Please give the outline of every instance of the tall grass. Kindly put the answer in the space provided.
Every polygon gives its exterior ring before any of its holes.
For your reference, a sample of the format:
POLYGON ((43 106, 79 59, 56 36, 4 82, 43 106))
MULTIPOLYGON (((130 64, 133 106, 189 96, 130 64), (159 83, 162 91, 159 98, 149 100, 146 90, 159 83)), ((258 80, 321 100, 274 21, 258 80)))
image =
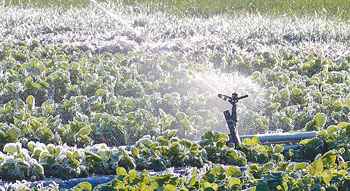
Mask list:
POLYGON ((276 52, 282 49, 297 52, 317 53, 326 56, 336 57, 349 54, 348 49, 350 42, 350 26, 348 22, 335 19, 330 19, 325 16, 316 17, 312 16, 296 17, 280 17, 254 14, 238 15, 234 16, 226 15, 213 16, 207 19, 192 17, 185 17, 181 18, 163 12, 153 13, 146 10, 134 10, 122 5, 100 3, 103 8, 110 11, 112 15, 107 14, 104 10, 92 4, 85 8, 77 10, 73 8, 63 12, 57 8, 48 9, 42 8, 0 7, 0 35, 0 42, 6 42, 36 39, 44 43, 58 42, 78 44, 84 45, 84 49, 99 50, 139 51, 156 52, 176 51, 183 52, 194 52, 207 55, 215 52, 217 46, 225 52, 241 54, 259 54, 266 51, 276 52))
POLYGON ((121 0, 124 4, 131 5, 137 5, 150 6, 158 9, 185 14, 206 16, 216 14, 224 14, 222 13, 235 14, 248 13, 253 14, 257 13, 269 15, 292 15, 301 16, 319 14, 330 16, 338 16, 343 19, 347 19, 350 18, 349 9, 350 11, 350 1, 346 0, 214 0, 170 0, 166 1, 162 0, 121 0))
MULTIPOLYGON (((264 15, 281 15, 292 16, 319 15, 325 15, 331 17, 338 17, 345 21, 350 19, 350 0, 100 0, 97 2, 109 2, 111 1, 115 3, 130 6, 134 8, 146 8, 155 11, 163 11, 178 15, 203 16, 205 17, 218 14, 226 14, 235 15, 245 13, 254 14, 258 13, 264 15)), ((72 7, 85 8, 91 4, 91 0, 9 0, 3 0, 5 6, 42 7, 48 7, 57 6, 66 9, 72 7)))
POLYGON ((63 9, 68 9, 72 7, 80 8, 84 8, 90 5, 90 0, 2 0, 0 6, 18 6, 23 8, 27 8, 34 7, 42 8, 59 7, 63 9))

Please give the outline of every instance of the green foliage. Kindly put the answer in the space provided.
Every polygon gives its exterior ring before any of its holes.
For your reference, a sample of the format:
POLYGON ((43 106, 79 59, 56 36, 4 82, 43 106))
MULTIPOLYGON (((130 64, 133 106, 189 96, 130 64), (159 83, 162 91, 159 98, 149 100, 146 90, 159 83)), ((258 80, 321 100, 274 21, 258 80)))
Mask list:
POLYGON ((283 149, 284 148, 280 145, 271 146, 267 145, 263 145, 259 144, 259 140, 256 136, 251 139, 247 138, 243 140, 241 144, 240 143, 239 148, 246 156, 246 160, 253 162, 256 162, 261 164, 270 162, 271 161, 277 163, 275 162, 280 162, 284 160, 284 156, 282 155, 283 149))
POLYGON ((111 145, 133 144, 142 137, 149 134, 159 136, 164 130, 178 129, 178 136, 194 140, 209 130, 215 130, 225 125, 221 112, 212 108, 217 105, 213 97, 197 90, 198 84, 189 71, 197 71, 192 68, 202 68, 204 61, 215 65, 222 74, 235 71, 242 65, 247 66, 242 72, 249 74, 257 82, 267 88, 266 96, 266 105, 262 105, 263 109, 257 111, 247 108, 240 110, 241 121, 250 121, 241 125, 246 133, 264 132, 267 128, 271 130, 281 129, 287 131, 304 129, 309 130, 320 130, 327 126, 336 124, 340 121, 346 121, 349 110, 350 99, 346 87, 349 82, 347 60, 345 59, 340 63, 319 56, 303 55, 285 57, 285 51, 277 54, 266 53, 253 57, 224 57, 217 55, 221 61, 209 59, 185 58, 181 53, 162 57, 149 56, 135 53, 111 55, 107 53, 96 55, 58 44, 45 47, 34 41, 28 44, 22 43, 2 44, 1 66, 4 70, 4 78, 1 82, 0 107, 1 136, 0 146, 23 139, 48 143, 75 145, 82 147, 96 143, 104 143, 111 145), (20 59, 14 56, 18 50, 27 59, 20 59), (226 67, 225 62, 233 63, 226 67), (172 65, 163 60, 168 60, 172 65), (6 134, 7 130, 12 135, 6 134))
POLYGON ((4 72, 4 77, 0 83, 0 116, 1 130, 5 133, 1 133, 0 148, 7 143, 23 139, 45 143, 76 145, 81 148, 96 143, 106 143, 110 145, 119 145, 132 144, 145 135, 150 134, 158 136, 166 129, 178 129, 182 137, 194 137, 202 131, 197 127, 202 126, 210 127, 220 123, 214 120, 201 120, 208 117, 222 115, 217 112, 211 112, 207 106, 206 97, 190 90, 194 82, 187 73, 187 66, 173 70, 161 60, 166 58, 155 59, 155 57, 140 55, 135 53, 127 55, 111 55, 106 53, 102 55, 96 55, 58 44, 47 46, 41 45, 36 41, 27 44, 23 43, 2 44, 0 48, 1 56, 0 65, 4 72), (173 83, 164 83, 168 78, 172 79, 179 78, 173 83), (153 64, 143 64, 141 60, 144 60, 153 64))
MULTIPOLYGON (((302 1, 293 1, 289 0, 285 1, 277 0, 272 0, 267 2, 262 0, 234 1, 226 2, 228 1, 220 0, 214 2, 207 0, 193 2, 189 2, 184 0, 179 1, 171 0, 166 2, 158 0, 131 0, 118 2, 124 6, 132 6, 138 8, 145 7, 144 9, 155 11, 163 11, 177 15, 202 16, 206 17, 217 14, 234 14, 257 13, 269 15, 295 15, 302 16, 317 13, 317 15, 337 16, 345 20, 349 18, 349 2, 342 0, 323 0, 315 2, 310 0, 302 1), (343 10, 338 10, 340 6, 343 10)), ((74 1, 70 0, 63 3, 59 1, 55 0, 44 1, 42 0, 34 2, 26 0, 18 1, 20 0, 13 0, 11 1, 7 0, 3 2, 5 6, 16 5, 14 6, 33 7, 58 7, 61 9, 68 9, 72 7, 85 8, 95 4, 89 1, 74 1)), ((304 67, 312 70, 314 64, 310 64, 304 67)), ((18 60, 24 57, 20 54, 18 54, 18 60)), ((110 3, 116 1, 97 1, 100 2, 105 2, 110 3)))
POLYGON ((208 160, 214 163, 228 164, 231 165, 237 165, 241 166, 246 165, 247 161, 243 152, 234 149, 228 146, 227 147, 228 136, 225 134, 214 132, 209 131, 202 136, 202 140, 199 143, 201 147, 205 149, 207 156, 208 160))
POLYGON ((314 116, 312 121, 310 121, 306 124, 305 129, 307 131, 318 131, 322 129, 323 129, 323 128, 326 123, 327 118, 326 117, 324 113, 319 113, 314 116))
POLYGON ((170 167, 184 167, 188 166, 201 168, 210 163, 217 163, 242 166, 246 164, 245 154, 232 148, 227 147, 226 144, 228 138, 225 134, 214 132, 208 132, 199 144, 188 140, 175 137, 175 131, 166 130, 162 135, 155 139, 146 136, 139 140, 134 146, 127 150, 123 147, 108 147, 105 143, 89 146, 84 149, 62 145, 45 144, 37 142, 29 141, 23 149, 21 143, 9 143, 4 146, 3 160, 19 156, 26 161, 25 164, 33 166, 28 169, 19 169, 17 174, 13 174, 7 178, 10 168, 10 164, 16 165, 12 162, 4 161, 4 165, 0 167, 1 177, 6 180, 19 179, 41 179, 45 177, 57 177, 65 179, 83 177, 99 174, 113 174, 117 167, 122 167, 128 170, 134 169, 139 170, 150 169, 148 170, 162 171, 170 167), (217 148, 218 144, 222 146, 217 148))
POLYGON ((267 163, 264 165, 250 164, 248 168, 242 171, 236 167, 231 167, 215 166, 210 168, 201 176, 199 176, 196 168, 193 168, 191 175, 178 177, 171 174, 156 175, 151 177, 148 171, 137 172, 133 170, 127 171, 123 168, 118 168, 116 178, 109 183, 97 186, 94 190, 105 189, 123 189, 127 188, 132 189, 156 189, 172 188, 169 190, 181 190, 185 189, 206 190, 240 190, 244 189, 267 190, 301 190, 301 191, 326 189, 327 190, 341 190, 348 186, 348 177, 347 175, 348 163, 343 163, 337 166, 335 159, 327 162, 323 159, 329 158, 329 154, 325 154, 310 164, 304 163, 281 162, 277 163, 267 163), (328 165, 332 166, 330 169, 328 165))
POLYGON ((303 146, 297 151, 294 151, 292 155, 293 160, 298 160, 296 161, 305 160, 312 161, 320 154, 325 154, 328 158, 326 159, 332 161, 339 160, 350 161, 349 142, 349 123, 345 122, 341 122, 336 126, 333 125, 328 127, 327 130, 320 131, 316 138, 304 140, 299 143, 303 146), (341 156, 341 159, 337 158, 337 157, 341 156))
MULTIPOLYGON (((145 137, 129 150, 122 148, 111 148, 104 144, 99 144, 81 150, 75 147, 48 145, 40 143, 29 142, 24 149, 20 143, 8 143, 4 148, 5 153, 1 153, 2 164, 0 168, 0 172, 3 179, 40 179, 44 177, 56 177, 65 178, 90 176, 94 174, 116 174, 115 179, 108 183, 96 186, 93 190, 110 189, 151 189, 180 190, 184 189, 207 190, 240 190, 244 189, 269 190, 315 190, 320 189, 335 190, 342 190, 349 185, 348 172, 350 165, 348 161, 349 153, 345 143, 347 134, 343 132, 349 127, 349 123, 340 123, 338 127, 332 126, 317 135, 317 137, 311 140, 302 141, 302 148, 298 151, 290 151, 282 154, 283 147, 279 145, 269 146, 260 145, 258 138, 244 139, 238 150, 225 146, 220 146, 222 138, 227 142, 227 135, 214 132, 209 132, 205 134, 199 144, 185 139, 179 139, 174 136, 175 131, 167 131, 156 139, 145 137), (173 174, 151 174, 145 169, 154 170, 163 170, 169 167, 186 167, 192 166, 192 175, 182 176, 177 176, 173 174), (316 156, 312 156, 311 150, 304 150, 310 147, 318 148, 313 140, 320 141, 331 140, 323 144, 329 144, 336 139, 340 144, 334 145, 333 150, 327 145, 324 150, 317 150, 316 156), (234 166, 240 163, 239 153, 243 159, 249 161, 249 165, 242 167, 234 166), (198 161, 188 160, 195 157, 203 159, 203 165, 199 166, 198 161), (215 153, 211 149, 213 144, 217 146, 215 153), (222 166, 217 163, 228 164, 231 166, 222 166), (17 169, 15 174, 13 169, 17 169), (8 173, 12 173, 10 177, 8 173)), ((91 184, 84 182, 69 190, 92 190, 91 184)), ((31 190, 28 185, 24 190, 31 190)))
MULTIPOLYGON (((268 104, 256 118, 260 121, 259 126, 268 126, 270 130, 274 129, 281 129, 285 131, 305 129, 306 131, 321 130, 326 126, 338 124, 338 122, 347 120, 346 116, 348 103, 348 93, 344 88, 348 82, 346 77, 349 71, 347 67, 343 68, 342 64, 334 62, 329 59, 316 56, 312 56, 308 55, 299 57, 293 56, 291 62, 290 58, 286 59, 280 53, 273 57, 281 62, 276 64, 271 68, 264 68, 259 70, 259 76, 256 70, 251 76, 261 84, 268 88, 268 104), (267 124, 261 122, 265 120, 267 124)), ((253 68, 258 66, 252 65, 253 68)))
MULTIPOLYGON (((350 155, 349 146, 350 125, 347 121, 350 110, 348 57, 335 60, 326 57, 303 54, 293 54, 282 51, 274 54, 266 52, 247 56, 213 50, 210 55, 200 56, 177 52, 162 56, 131 52, 123 54, 95 54, 59 44, 44 45, 35 41, 28 43, 4 43, 0 45, 0 66, 2 70, 0 82, 0 149, 0 178, 4 180, 42 180, 46 178, 59 178, 66 179, 116 173, 116 178, 111 182, 100 186, 95 189, 108 190, 238 190, 251 188, 257 190, 345 190, 349 188, 350 180, 348 175, 350 155), (221 75, 238 71, 245 73, 267 90, 265 102, 258 111, 243 107, 239 109, 240 121, 249 121, 243 128, 246 132, 262 132, 267 129, 289 131, 293 130, 320 131, 316 138, 302 141, 300 150, 284 152, 281 145, 261 145, 256 137, 245 140, 236 148, 229 144, 227 134, 210 131, 224 126, 222 113, 218 111, 212 97, 196 83, 192 73, 207 70, 221 75), (163 171, 171 167, 178 168, 191 167, 193 172, 179 177, 172 174, 152 175, 146 170, 163 171), (132 148, 114 146, 132 144, 132 148), (202 135, 201 141, 192 141, 202 135), (175 137, 175 128, 179 137, 175 137)), ((81 183, 71 190, 92 190, 90 183, 81 183)), ((177 37, 164 32, 165 39, 177 37)))

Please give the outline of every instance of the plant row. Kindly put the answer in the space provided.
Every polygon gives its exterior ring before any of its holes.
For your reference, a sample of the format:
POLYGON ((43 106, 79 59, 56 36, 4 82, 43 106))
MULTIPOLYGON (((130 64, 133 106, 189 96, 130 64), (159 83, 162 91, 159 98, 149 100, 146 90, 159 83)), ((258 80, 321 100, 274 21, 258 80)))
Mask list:
MULTIPOLYGON (((323 155, 319 155, 312 163, 296 163, 284 161, 277 163, 267 163, 263 165, 250 164, 244 171, 237 167, 225 167, 220 165, 209 167, 203 171, 192 168, 192 173, 180 176, 173 174, 151 175, 146 169, 141 172, 133 170, 127 170, 121 166, 116 169, 116 178, 110 182, 99 185, 93 188, 91 184, 87 182, 80 183, 73 188, 69 189, 73 191, 84 190, 143 190, 166 190, 170 191, 181 190, 201 190, 205 191, 212 190, 219 190, 223 191, 230 190, 244 190, 242 189, 263 191, 276 190, 285 191, 289 190, 294 191, 323 190, 335 191, 336 190, 348 190, 350 183, 349 171, 350 163, 338 161, 340 151, 331 150, 323 155)), ((45 187, 41 186, 32 189, 27 182, 18 183, 7 185, 7 187, 15 186, 24 190, 46 190, 44 189, 59 190, 57 185, 53 185, 45 187)))
POLYGON ((282 51, 277 54, 264 53, 256 57, 243 56, 229 57, 223 54, 218 53, 213 61, 221 71, 229 72, 239 71, 251 74, 251 78, 267 89, 266 101, 269 101, 260 112, 251 114, 254 116, 250 126, 259 129, 265 128, 271 130, 293 131, 302 129, 309 130, 320 130, 329 125, 335 125, 344 121, 349 121, 348 113, 350 108, 350 96, 348 87, 350 83, 349 74, 349 57, 336 60, 315 55, 301 54, 297 55, 282 51), (325 123, 313 124, 314 118, 319 112, 324 114, 318 117, 324 118, 325 123))
MULTIPOLYGON (((322 156, 327 157, 334 163, 341 164, 346 163, 350 160, 349 143, 350 127, 349 123, 344 122, 334 126, 329 126, 326 130, 319 132, 315 138, 305 140, 300 142, 301 146, 300 150, 290 150, 287 152, 283 152, 284 148, 280 145, 269 146, 260 144, 258 138, 248 139, 244 139, 238 148, 234 148, 232 144, 227 144, 228 136, 225 134, 209 132, 202 136, 201 141, 195 142, 184 139, 180 139, 174 136, 175 131, 166 131, 163 135, 156 138, 147 136, 143 137, 133 146, 128 149, 124 147, 109 147, 104 144, 98 144, 93 146, 89 146, 84 149, 65 145, 58 145, 29 142, 24 146, 19 143, 9 143, 5 145, 4 150, 1 154, 0 177, 6 180, 19 180, 23 179, 32 180, 40 180, 45 178, 56 177, 64 179, 97 175, 114 175, 116 167, 122 167, 128 170, 134 169, 139 171, 146 170, 162 171, 170 167, 181 168, 190 166, 193 167, 201 168, 208 164, 221 164, 239 166, 244 166, 252 163, 263 164, 270 163, 276 165, 282 162, 302 162, 311 163, 317 160, 322 156)), ((334 166, 327 166, 331 168, 334 166)))
POLYGON ((225 103, 213 94, 213 82, 216 88, 220 81, 228 81, 227 86, 235 88, 230 91, 249 95, 249 100, 241 102, 238 108, 240 124, 239 128, 241 133, 254 133, 272 130, 294 131, 302 129, 317 130, 349 120, 347 114, 350 110, 350 99, 347 87, 350 83, 348 58, 336 60, 310 55, 293 55, 283 51, 278 54, 266 53, 253 57, 234 55, 227 56, 217 51, 212 56, 204 57, 187 56, 183 54, 173 54, 161 57, 149 56, 141 53, 92 55, 89 51, 84 52, 74 48, 58 44, 44 46, 35 41, 29 43, 21 43, 1 44, 0 49, 0 62, 2 71, 0 81, 0 144, 1 148, 7 143, 21 141, 37 141, 45 143, 76 145, 80 147, 101 143, 113 145, 133 144, 142 137, 149 134, 160 136, 163 130, 177 129, 179 137, 195 140, 209 130, 228 132, 223 115, 218 108, 223 110, 225 103), (231 81, 238 71, 251 76, 236 80, 246 84, 246 87, 231 81), (212 79, 212 73, 216 74, 217 80, 212 79))
POLYGON ((0 157, 0 178, 7 180, 40 180, 51 177, 65 179, 98 175, 114 175, 116 167, 122 167, 128 170, 134 169, 140 171, 144 169, 158 171, 163 171, 169 167, 182 168, 189 166, 201 168, 207 164, 222 164, 240 166, 245 166, 247 161, 263 163, 271 161, 279 162, 284 160, 282 153, 283 147, 279 145, 273 146, 261 146, 256 138, 252 140, 247 139, 241 145, 241 150, 234 149, 232 144, 227 144, 228 136, 225 134, 209 132, 202 136, 202 140, 198 142, 194 142, 184 139, 180 139, 174 136, 175 131, 166 131, 163 136, 153 138, 146 136, 141 139, 133 146, 128 149, 124 147, 109 147, 104 144, 98 144, 84 148, 70 147, 66 145, 56 145, 50 144, 46 145, 42 143, 30 141, 23 146, 19 142, 6 144, 3 152, 0 157))
POLYGON ((132 144, 146 134, 159 135, 163 131, 169 129, 177 129, 180 137, 199 137, 199 132, 212 127, 219 123, 217 119, 218 113, 209 110, 206 105, 208 97, 198 93, 195 88, 192 92, 191 87, 195 87, 193 77, 189 73, 187 64, 181 64, 180 60, 171 61, 172 57, 155 60, 155 58, 139 54, 119 55, 113 56, 109 54, 95 55, 62 45, 44 47, 34 41, 29 44, 20 43, 4 44, 0 46, 1 77, 0 82, 0 147, 9 142, 21 140, 37 141, 47 143, 75 145, 82 147, 95 143, 104 143, 112 145, 132 144), (164 59, 170 60, 172 64, 167 63, 164 59), (207 127, 202 130, 198 127, 207 127))

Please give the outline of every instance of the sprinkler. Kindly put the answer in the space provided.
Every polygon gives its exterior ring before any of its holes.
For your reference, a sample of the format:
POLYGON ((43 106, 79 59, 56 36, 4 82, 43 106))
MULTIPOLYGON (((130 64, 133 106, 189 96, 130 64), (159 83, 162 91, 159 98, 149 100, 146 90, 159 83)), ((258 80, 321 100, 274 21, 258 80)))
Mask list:
POLYGON ((231 105, 232 103, 232 113, 230 114, 229 110, 227 110, 223 112, 228 126, 230 131, 231 139, 229 142, 234 142, 236 149, 240 143, 241 143, 240 138, 237 131, 236 132, 237 120, 237 112, 236 114, 237 105, 236 105, 240 99, 246 98, 249 96, 247 95, 243 95, 245 96, 238 97, 237 93, 232 93, 232 97, 226 95, 218 94, 218 97, 224 100, 224 101, 228 101, 231 105))

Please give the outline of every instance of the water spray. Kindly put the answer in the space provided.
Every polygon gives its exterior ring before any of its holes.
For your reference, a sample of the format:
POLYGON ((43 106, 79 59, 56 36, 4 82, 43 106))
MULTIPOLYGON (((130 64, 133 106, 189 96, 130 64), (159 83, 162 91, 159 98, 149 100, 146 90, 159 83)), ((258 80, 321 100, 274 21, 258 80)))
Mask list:
POLYGON ((205 79, 201 76, 198 74, 194 72, 190 71, 190 73, 192 73, 197 79, 201 81, 205 84, 211 89, 215 91, 215 93, 217 93, 220 91, 216 88, 205 79))
MULTIPOLYGON (((112 18, 117 21, 121 19, 117 16, 119 15, 117 15, 103 6, 98 2, 95 0, 90 0, 90 2, 92 2, 94 4, 100 9, 106 13, 112 18)), ((123 27, 129 29, 127 30, 131 30, 131 28, 127 25, 123 25, 123 27)))
POLYGON ((92 2, 99 8, 105 12, 113 18, 116 18, 116 15, 102 6, 96 1, 94 0, 90 0, 90 2, 92 2))
POLYGON ((231 105, 232 103, 232 111, 230 115, 229 109, 223 112, 228 126, 230 131, 231 139, 229 142, 233 142, 234 143, 236 147, 241 143, 240 138, 237 131, 236 132, 237 120, 237 104, 240 99, 247 98, 248 96, 249 95, 245 95, 240 97, 239 98, 237 93, 232 93, 232 95, 231 97, 226 95, 218 94, 218 97, 224 100, 224 101, 228 101, 231 105))

